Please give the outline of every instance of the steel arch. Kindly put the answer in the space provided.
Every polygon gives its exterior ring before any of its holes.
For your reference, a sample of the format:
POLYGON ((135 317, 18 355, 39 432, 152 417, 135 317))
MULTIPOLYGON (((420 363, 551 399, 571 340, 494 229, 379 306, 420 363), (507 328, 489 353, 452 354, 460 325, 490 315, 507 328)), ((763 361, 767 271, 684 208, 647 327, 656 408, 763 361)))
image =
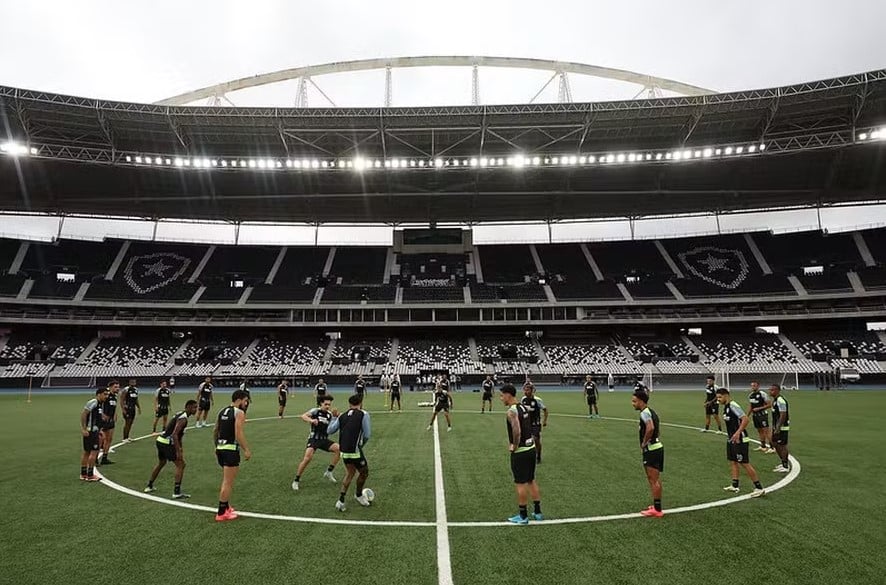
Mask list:
POLYGON ((296 67, 233 80, 184 93, 154 102, 158 105, 184 105, 205 99, 218 97, 234 91, 301 78, 308 78, 331 74, 387 69, 422 67, 483 67, 527 69, 589 76, 626 82, 673 92, 683 95, 693 96, 717 93, 712 90, 668 79, 626 70, 573 62, 541 59, 488 56, 412 56, 408 57, 365 59, 296 67))

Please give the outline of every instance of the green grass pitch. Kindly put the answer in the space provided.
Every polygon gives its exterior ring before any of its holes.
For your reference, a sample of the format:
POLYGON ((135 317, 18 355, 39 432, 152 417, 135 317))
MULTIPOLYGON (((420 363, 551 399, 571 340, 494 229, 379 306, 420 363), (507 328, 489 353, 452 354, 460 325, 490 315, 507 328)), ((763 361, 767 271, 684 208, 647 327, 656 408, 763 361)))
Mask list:
MULTIPOLYGON (((4 495, 1 583, 82 583, 155 584, 170 579, 196 585, 234 583, 437 584, 433 436, 425 430, 431 412, 415 406, 428 395, 406 393, 403 414, 383 413, 383 396, 371 392, 365 407, 372 413, 373 437, 366 449, 376 501, 372 508, 360 508, 349 492, 345 514, 333 510, 339 488, 321 477, 330 455, 320 452, 304 474, 299 493, 289 488, 309 427, 295 417, 311 405, 304 392, 289 402, 286 419, 257 420, 277 414, 274 395, 259 393, 249 412, 247 434, 255 456, 242 466, 231 502, 239 510, 291 516, 374 521, 419 521, 429 526, 334 525, 248 518, 217 525, 212 513, 165 505, 78 480, 80 445, 77 416, 90 395, 35 395, 29 405, 21 395, 0 395, 4 414, 1 488, 4 495)), ((788 393, 792 414, 791 447, 803 468, 795 482, 765 498, 652 519, 630 519, 576 524, 448 528, 453 576, 456 585, 480 583, 624 584, 657 582, 687 584, 778 583, 883 584, 886 505, 880 491, 886 482, 882 414, 886 409, 886 392, 788 393)), ((538 470, 545 515, 551 519, 631 513, 649 505, 650 497, 639 458, 636 416, 626 392, 601 395, 601 414, 631 420, 587 420, 581 394, 540 392, 552 415, 543 435, 544 461, 538 470)), ((454 432, 440 434, 448 522, 500 521, 517 511, 508 463, 503 407, 496 397, 494 413, 479 415, 480 394, 455 393, 454 432)), ((721 489, 729 480, 723 436, 665 426, 666 466, 663 476, 665 509, 729 498, 721 489)), ((195 505, 216 506, 220 472, 214 460, 210 429, 190 429, 184 443, 188 465, 183 485, 195 505)), ((157 455, 150 437, 118 448, 114 465, 101 469, 115 483, 141 492, 157 455)), ((702 422, 701 391, 655 393, 650 403, 665 423, 697 426, 702 422)), ((751 453, 765 487, 777 481, 775 456, 751 453)), ((167 499, 172 494, 172 466, 166 466, 157 483, 157 495, 167 499)), ((147 410, 136 420, 134 436, 149 434, 152 420, 147 410)), ((179 408, 191 393, 179 392, 172 405, 179 408)), ((344 393, 338 392, 335 406, 345 408, 344 393)), ((742 475, 743 494, 752 487, 742 475)), ((120 423, 114 441, 123 437, 120 423)))

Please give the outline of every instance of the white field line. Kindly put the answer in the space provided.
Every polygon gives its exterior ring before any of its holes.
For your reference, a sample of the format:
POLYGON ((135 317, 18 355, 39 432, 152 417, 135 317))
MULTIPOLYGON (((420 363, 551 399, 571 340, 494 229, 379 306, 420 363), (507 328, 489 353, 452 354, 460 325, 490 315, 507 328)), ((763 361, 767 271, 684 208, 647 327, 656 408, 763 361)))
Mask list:
POLYGON ((448 527, 445 496, 438 421, 435 417, 433 429, 434 441, 434 466, 436 521, 438 581, 439 585, 453 585, 448 527))

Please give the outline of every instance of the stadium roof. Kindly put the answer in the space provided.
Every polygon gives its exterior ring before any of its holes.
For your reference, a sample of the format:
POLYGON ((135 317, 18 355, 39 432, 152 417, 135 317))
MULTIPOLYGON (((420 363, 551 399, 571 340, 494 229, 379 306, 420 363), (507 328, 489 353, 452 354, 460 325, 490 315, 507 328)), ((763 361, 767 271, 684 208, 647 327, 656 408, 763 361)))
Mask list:
POLYGON ((778 207, 880 199, 886 190, 883 141, 870 140, 886 123, 886 69, 780 88, 721 94, 615 102, 493 106, 386 108, 257 108, 187 107, 110 102, 0 86, 0 143, 21 145, 23 156, 0 156, 0 206, 3 210, 239 220, 336 221, 470 221, 589 218, 778 207), (350 163, 375 160, 363 173, 350 163), (508 169, 515 156, 528 164, 508 169), (243 162, 237 169, 227 165, 227 160, 243 162))

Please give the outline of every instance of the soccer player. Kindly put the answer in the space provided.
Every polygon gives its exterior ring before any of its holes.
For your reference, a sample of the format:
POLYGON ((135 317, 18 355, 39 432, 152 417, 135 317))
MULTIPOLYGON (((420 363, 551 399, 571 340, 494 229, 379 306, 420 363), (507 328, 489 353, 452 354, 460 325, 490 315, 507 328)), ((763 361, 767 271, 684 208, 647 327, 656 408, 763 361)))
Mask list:
POLYGON ((607 378, 608 390, 610 392, 614 392, 614 390, 615 380, 613 375, 611 372, 607 374, 607 378))
POLYGON ((770 388, 769 393, 773 400, 771 404, 772 412, 772 440, 774 443, 774 448, 781 460, 781 464, 772 471, 778 473, 788 473, 790 468, 788 442, 790 426, 789 413, 789 406, 787 401, 781 394, 781 387, 777 384, 772 384, 770 388))
POLYGON ((635 391, 631 399, 632 407, 639 412, 639 437, 643 463, 654 504, 639 513, 648 517, 662 517, 662 485, 660 479, 664 464, 664 449, 659 437, 660 429, 660 422, 657 413, 648 406, 649 395, 645 392, 635 391))
POLYGON ((535 388, 532 382, 526 382, 523 388, 523 396, 520 402, 530 414, 531 432, 535 444, 536 458, 536 464, 542 463, 542 454, 541 437, 542 427, 546 427, 548 418, 548 410, 541 399, 535 396, 535 388), (544 415, 543 420, 541 415, 543 411, 544 415))
POLYGON ((398 413, 402 412, 401 401, 401 382, 399 376, 392 376, 389 378, 390 396, 390 411, 393 411, 394 405, 394 401, 396 401, 398 413))
POLYGON ((365 395, 366 382, 363 378, 363 374, 359 374, 354 386, 354 392, 362 397, 365 395))
POLYGON ((506 424, 508 436, 511 469, 515 485, 518 507, 518 515, 508 518, 509 522, 520 525, 525 525, 529 523, 528 502, 531 496, 534 505, 533 520, 544 520, 542 513, 540 491, 535 478, 536 459, 534 451, 534 442, 531 429, 531 416, 526 407, 519 403, 516 398, 516 389, 509 383, 505 383, 500 390, 500 398, 507 409, 507 417, 506 424))
POLYGON ((230 405, 220 411, 213 431, 217 461, 223 471, 223 476, 219 494, 219 502, 216 520, 220 522, 236 519, 238 515, 229 504, 230 497, 235 479, 239 470, 241 447, 245 461, 251 459, 251 451, 248 446, 244 432, 245 413, 249 400, 244 391, 238 389, 233 392, 230 405))
POLYGON ((150 493, 155 491, 154 483, 167 462, 173 462, 175 468, 173 499, 187 499, 191 495, 181 492, 181 485, 186 464, 183 453, 183 436, 188 423, 188 418, 197 412, 197 400, 188 400, 185 404, 185 409, 175 414, 170 422, 164 426, 163 432, 157 437, 156 442, 158 461, 154 467, 144 492, 150 493))
POLYGON ((439 412, 443 412, 447 422, 447 432, 452 431, 450 412, 453 404, 451 395, 447 388, 445 390, 441 380, 438 380, 434 393, 434 410, 432 417, 426 430, 431 430, 434 422, 439 412))
POLYGON ((100 481, 101 477, 95 475, 94 468, 100 444, 99 434, 102 417, 102 407, 108 396, 109 392, 107 388, 98 388, 95 393, 95 397, 87 402, 80 414, 80 424, 83 448, 83 452, 81 456, 80 479, 86 481, 100 481))
POLYGON ((482 392, 481 413, 485 412, 487 401, 489 406, 489 412, 492 413, 492 401, 494 388, 495 384, 491 375, 487 375, 482 384, 482 392))
POLYGON ((355 498, 360 505, 370 507, 371 503, 363 494, 363 488, 369 472, 368 464, 363 452, 363 448, 367 443, 371 435, 370 414, 362 409, 363 395, 355 394, 349 397, 349 411, 331 421, 327 430, 330 435, 340 431, 339 440, 341 456, 346 468, 346 473, 342 483, 340 495, 335 504, 335 508, 343 513, 346 509, 345 498, 351 482, 356 474, 357 480, 355 491, 355 498))
POLYGON ((441 387, 444 391, 449 392, 450 390, 450 382, 448 378, 447 374, 442 374, 440 377, 439 383, 441 387))
POLYGON ((731 399, 729 390, 721 387, 716 389, 717 402, 723 406, 723 417, 725 421, 727 430, 727 459, 730 463, 731 471, 731 485, 723 488, 724 490, 736 493, 740 492, 739 483, 739 465, 741 465, 752 481, 755 489, 750 493, 751 497, 759 497, 764 496, 765 492, 760 482, 756 471, 749 461, 749 440, 746 430, 749 421, 747 416, 738 403, 731 399))
POLYGON ((757 430, 760 441, 760 445, 754 450, 766 453, 772 453, 776 451, 772 447, 772 441, 769 424, 769 419, 767 411, 770 407, 771 403, 760 389, 758 381, 752 381, 750 386, 751 390, 749 394, 750 412, 754 428, 757 430))
POLYGON ((287 402, 288 392, 288 386, 286 380, 282 380, 277 388, 278 408, 278 416, 281 420, 283 417, 287 402))
POLYGON ((717 388, 715 384, 715 377, 712 375, 706 377, 705 396, 704 406, 705 410, 705 428, 700 432, 709 432, 710 428, 710 421, 712 415, 717 423, 718 431, 722 433, 722 426, 719 414, 719 407, 716 392, 717 388))
POLYGON ((102 406, 102 416, 100 436, 100 450, 97 458, 97 462, 102 465, 114 464, 114 462, 108 459, 108 455, 113 453, 112 444, 113 436, 117 418, 117 407, 119 400, 120 383, 116 380, 112 380, 108 385, 108 398, 102 406))
POLYGON ((327 384, 325 382, 323 378, 320 378, 314 388, 314 394, 318 407, 321 403, 321 398, 325 396, 329 396, 327 384))
POLYGON ((168 422, 168 416, 170 408, 171 391, 166 380, 161 380, 160 385, 154 394, 153 404, 155 413, 152 431, 152 433, 156 433, 159 419, 162 418, 163 422, 162 428, 166 429, 168 422))
POLYGON ((321 405, 308 411, 301 415, 301 419, 312 426, 303 459, 298 466, 296 474, 291 486, 294 491, 298 491, 301 476, 312 459, 316 449, 332 453, 332 458, 330 463, 323 475, 323 477, 334 483, 336 480, 333 474, 334 469, 340 458, 340 445, 329 439, 329 432, 328 428, 333 419, 338 416, 338 411, 331 411, 332 397, 326 396, 321 399, 321 405))
POLYGON ((124 442, 131 442, 130 435, 131 429, 136 413, 141 414, 141 409, 139 401, 139 392, 135 379, 130 379, 127 387, 123 390, 122 397, 122 410, 124 422, 124 442))
POLYGON ((588 419, 599 418, 599 413, 597 404, 598 396, 598 391, 597 386, 593 379, 592 375, 587 375, 584 385, 584 392, 588 408, 588 419))
MULTIPOLYGON (((206 376, 204 380, 198 387, 196 395, 196 399, 198 402, 198 409, 196 419, 195 428, 208 426, 207 421, 208 414, 211 408, 214 403, 213 388, 211 376, 206 376), (202 416, 202 424, 201 421, 201 414, 202 416)), ((248 399, 248 394, 244 393, 248 399)))

